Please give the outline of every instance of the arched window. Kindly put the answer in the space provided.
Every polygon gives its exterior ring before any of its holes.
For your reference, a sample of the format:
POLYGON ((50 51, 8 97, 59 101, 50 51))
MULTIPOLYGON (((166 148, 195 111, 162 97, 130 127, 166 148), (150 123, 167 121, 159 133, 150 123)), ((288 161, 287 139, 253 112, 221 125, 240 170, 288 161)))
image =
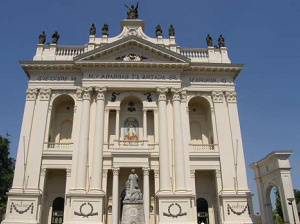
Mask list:
POLYGON ((54 199, 52 206, 52 213, 51 224, 61 224, 63 223, 64 207, 64 198, 60 197, 58 197, 54 199))
POLYGON ((209 224, 208 206, 208 205, 207 201, 203 198, 198 198, 197 201, 197 216, 198 224, 209 224))

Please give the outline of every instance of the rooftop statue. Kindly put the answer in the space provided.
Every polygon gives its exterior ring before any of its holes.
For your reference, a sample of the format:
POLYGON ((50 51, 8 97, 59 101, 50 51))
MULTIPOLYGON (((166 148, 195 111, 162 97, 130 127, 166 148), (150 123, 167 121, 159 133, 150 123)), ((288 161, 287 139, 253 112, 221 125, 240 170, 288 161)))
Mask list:
POLYGON ((160 25, 157 25, 156 30, 156 36, 158 37, 159 36, 163 36, 162 33, 162 29, 160 25))
POLYGON ((138 19, 138 3, 139 5, 138 1, 136 7, 133 6, 135 5, 131 5, 131 7, 129 7, 129 3, 127 6, 125 3, 125 7, 129 8, 128 9, 127 15, 127 19, 138 19))
POLYGON ((42 33, 42 34, 39 35, 39 44, 44 44, 46 41, 46 35, 44 30, 42 33))
POLYGON ((211 36, 209 35, 211 34, 207 34, 206 40, 207 44, 208 48, 209 47, 213 46, 213 41, 211 36))
POLYGON ((169 32, 169 36, 175 36, 175 30, 173 26, 174 25, 170 25, 169 32))
POLYGON ((108 24, 105 23, 102 28, 102 35, 107 35, 108 36, 109 27, 108 24))
POLYGON ((95 35, 96 33, 96 28, 93 22, 92 25, 90 29, 90 35, 95 35))
POLYGON ((225 40, 223 36, 221 34, 218 40, 219 46, 220 47, 218 48, 225 47, 225 40))
POLYGON ((52 44, 57 44, 60 37, 60 36, 56 30, 55 32, 52 36, 52 44))
POLYGON ((124 199, 124 202, 128 201, 131 202, 135 202, 139 201, 143 199, 143 196, 140 189, 138 182, 138 176, 135 172, 135 169, 132 169, 128 179, 126 182, 126 195, 124 199))

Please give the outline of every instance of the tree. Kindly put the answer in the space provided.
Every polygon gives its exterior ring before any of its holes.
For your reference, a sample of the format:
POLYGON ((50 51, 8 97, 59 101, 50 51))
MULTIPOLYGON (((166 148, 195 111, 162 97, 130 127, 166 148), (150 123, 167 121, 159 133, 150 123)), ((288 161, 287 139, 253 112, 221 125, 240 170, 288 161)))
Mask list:
MULTIPOLYGON (((283 219, 283 215, 281 201, 279 192, 276 188, 275 194, 276 202, 276 207, 275 211, 277 215, 281 217, 282 221, 283 219)), ((296 189, 294 189, 294 195, 296 202, 296 204, 300 202, 300 190, 296 189)))
POLYGON ((14 159, 10 157, 10 143, 9 136, 10 135, 6 134, 6 138, 0 135, 0 184, 1 182, 0 189, 0 211, 5 212, 7 200, 7 196, 6 194, 10 188, 12 184, 14 173, 15 161, 14 159))

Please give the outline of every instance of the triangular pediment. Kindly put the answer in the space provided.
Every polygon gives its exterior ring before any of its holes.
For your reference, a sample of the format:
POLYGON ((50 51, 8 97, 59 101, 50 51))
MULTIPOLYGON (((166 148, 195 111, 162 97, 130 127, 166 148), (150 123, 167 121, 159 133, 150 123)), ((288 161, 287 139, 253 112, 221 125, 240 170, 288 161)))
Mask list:
POLYGON ((74 61, 79 62, 93 61, 94 62, 125 62, 123 63, 132 62, 139 62, 172 63, 189 63, 190 59, 172 51, 143 39, 133 36, 128 37, 100 47, 80 55, 74 58, 74 61))

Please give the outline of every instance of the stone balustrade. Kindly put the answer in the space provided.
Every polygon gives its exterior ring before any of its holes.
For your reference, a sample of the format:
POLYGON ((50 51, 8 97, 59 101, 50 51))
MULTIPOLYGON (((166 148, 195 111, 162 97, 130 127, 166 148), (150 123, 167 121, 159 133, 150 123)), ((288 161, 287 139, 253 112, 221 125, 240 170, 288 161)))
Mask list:
POLYGON ((46 143, 48 151, 49 150, 68 150, 72 149, 73 143, 62 143, 49 142, 47 143, 46 143))
POLYGON ((217 144, 201 144, 189 143, 189 145, 190 151, 197 152, 216 152, 218 151, 217 146, 217 144))
POLYGON ((180 54, 186 57, 191 59, 192 62, 209 62, 208 59, 209 58, 208 51, 207 49, 181 49, 180 52, 180 54))

